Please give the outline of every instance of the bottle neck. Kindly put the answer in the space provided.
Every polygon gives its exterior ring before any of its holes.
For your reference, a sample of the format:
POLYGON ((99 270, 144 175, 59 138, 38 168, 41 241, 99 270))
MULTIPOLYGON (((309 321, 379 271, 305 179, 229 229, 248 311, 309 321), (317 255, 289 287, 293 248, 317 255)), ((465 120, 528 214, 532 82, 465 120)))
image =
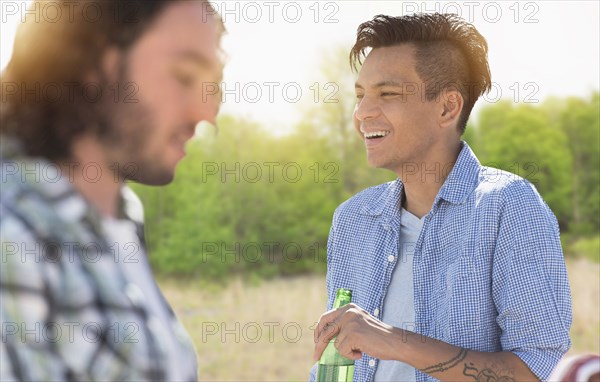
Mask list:
POLYGON ((334 309, 336 309, 344 306, 350 303, 352 301, 348 298, 345 297, 337 299, 336 300, 334 303, 334 309))

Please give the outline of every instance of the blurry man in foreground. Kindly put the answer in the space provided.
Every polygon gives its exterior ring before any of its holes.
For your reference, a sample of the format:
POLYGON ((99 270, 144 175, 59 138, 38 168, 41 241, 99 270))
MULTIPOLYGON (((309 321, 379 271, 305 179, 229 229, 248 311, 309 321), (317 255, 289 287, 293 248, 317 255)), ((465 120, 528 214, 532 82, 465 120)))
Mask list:
POLYGON ((219 84, 222 73, 219 46, 224 26, 208 3, 203 1, 134 0, 34 2, 30 14, 18 30, 13 56, 2 76, 2 99, 0 116, 2 193, 0 208, 0 233, 2 257, 0 276, 2 334, 0 380, 115 380, 196 381, 197 363, 193 345, 158 288, 147 261, 141 225, 143 213, 138 200, 124 184, 127 179, 150 185, 164 185, 172 181, 176 165, 185 155, 184 147, 200 121, 214 122, 220 103, 220 94, 204 84, 219 84))
POLYGON ((571 323, 571 299, 556 218, 531 183, 513 174, 482 166, 469 146, 461 138, 474 103, 491 85, 486 41, 472 25, 454 15, 421 14, 401 17, 378 16, 360 25, 350 59, 356 65, 362 63, 356 84, 355 128, 365 143, 369 165, 394 171, 399 179, 363 191, 342 204, 335 212, 329 237, 327 283, 330 309, 338 287, 352 289, 354 303, 323 315, 315 332, 315 357, 319 358, 328 341, 337 334, 336 347, 341 354, 356 361, 354 381, 545 381, 570 345, 569 330, 571 323))

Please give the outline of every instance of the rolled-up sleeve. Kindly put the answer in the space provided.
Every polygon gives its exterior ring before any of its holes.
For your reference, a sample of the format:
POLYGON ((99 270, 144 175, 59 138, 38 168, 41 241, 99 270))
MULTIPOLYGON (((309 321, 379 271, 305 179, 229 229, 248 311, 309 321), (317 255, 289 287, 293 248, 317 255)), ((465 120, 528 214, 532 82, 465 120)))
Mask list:
POLYGON ((547 381, 554 368, 570 346, 569 331, 572 319, 572 313, 570 289, 559 236, 559 229, 555 216, 532 185, 524 180, 513 183, 504 190, 504 201, 494 257, 493 278, 493 292, 494 302, 498 312, 497 322, 502 331, 501 344, 503 350, 512 352, 522 359, 534 374, 542 381, 547 381))

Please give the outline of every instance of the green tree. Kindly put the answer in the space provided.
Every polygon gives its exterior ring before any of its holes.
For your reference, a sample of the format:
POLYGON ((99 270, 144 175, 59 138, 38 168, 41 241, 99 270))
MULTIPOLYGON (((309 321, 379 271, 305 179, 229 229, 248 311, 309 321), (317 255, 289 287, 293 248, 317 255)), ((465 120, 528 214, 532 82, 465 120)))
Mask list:
POLYGON ((529 180, 534 184, 557 216, 561 227, 566 228, 571 218, 572 212, 571 194, 572 190, 572 156, 567 144, 567 138, 558 124, 552 121, 542 108, 523 105, 514 106, 507 102, 502 102, 482 109, 477 133, 478 146, 480 158, 484 164, 512 172, 529 180))
POLYGON ((561 127, 568 139, 566 141, 573 158, 571 169, 572 177, 572 187, 573 225, 574 231, 587 234, 600 232, 600 93, 596 92, 588 100, 572 97, 567 99, 559 115, 561 127))

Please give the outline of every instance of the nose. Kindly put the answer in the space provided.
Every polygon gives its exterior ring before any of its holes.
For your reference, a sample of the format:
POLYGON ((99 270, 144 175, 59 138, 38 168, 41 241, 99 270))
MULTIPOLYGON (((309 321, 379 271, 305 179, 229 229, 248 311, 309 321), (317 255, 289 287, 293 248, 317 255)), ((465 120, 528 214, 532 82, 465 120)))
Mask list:
POLYGON ((365 95, 360 99, 359 99, 355 107, 354 113, 354 117, 358 122, 362 122, 376 117, 379 115, 380 111, 379 105, 377 103, 373 98, 365 95))
POLYGON ((195 123, 205 121, 215 125, 216 121, 216 117, 219 111, 221 103, 221 97, 220 84, 216 83, 204 83, 200 90, 197 92, 195 96, 191 97, 189 107, 189 118, 195 123))

